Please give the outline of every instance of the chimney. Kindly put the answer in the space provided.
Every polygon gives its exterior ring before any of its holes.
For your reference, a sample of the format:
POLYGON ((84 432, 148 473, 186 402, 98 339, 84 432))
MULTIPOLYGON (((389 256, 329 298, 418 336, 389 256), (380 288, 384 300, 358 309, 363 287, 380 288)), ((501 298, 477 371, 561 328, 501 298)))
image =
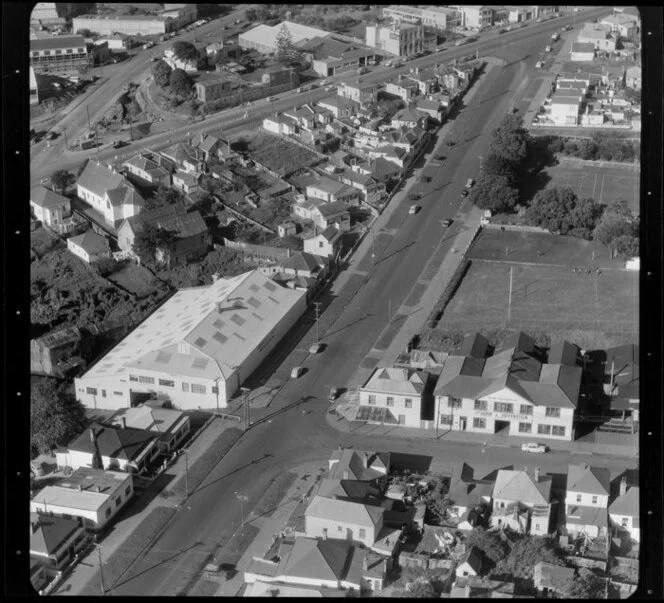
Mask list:
POLYGON ((325 542, 328 538, 328 532, 327 528, 324 528, 323 531, 323 540, 325 540, 325 542))
POLYGON ((343 475, 343 479, 346 480, 349 478, 349 474, 347 470, 344 470, 343 475))
POLYGON ((38 531, 39 527, 39 523, 36 521, 31 521, 31 534, 34 534, 38 531))
POLYGON ((122 427, 124 429, 126 429, 126 417, 124 416, 121 417, 122 427))
POLYGON ((101 485, 97 484, 95 487, 97 493, 101 493, 102 491, 101 485))
POLYGON ((620 484, 619 495, 622 496, 626 493, 627 489, 627 479, 625 474, 621 479, 620 484))
POLYGON ((536 466, 534 472, 534 476, 535 482, 539 482, 540 478, 540 470, 539 466, 536 466))
POLYGON ((95 433, 94 426, 90 428, 90 441, 94 443, 96 439, 96 435, 95 433))
POLYGON ((363 464, 364 468, 368 468, 369 454, 366 452, 364 452, 363 455, 363 464))
POLYGON ((80 484, 78 486, 79 491, 83 492, 81 491, 83 491, 83 486, 84 485, 80 484))

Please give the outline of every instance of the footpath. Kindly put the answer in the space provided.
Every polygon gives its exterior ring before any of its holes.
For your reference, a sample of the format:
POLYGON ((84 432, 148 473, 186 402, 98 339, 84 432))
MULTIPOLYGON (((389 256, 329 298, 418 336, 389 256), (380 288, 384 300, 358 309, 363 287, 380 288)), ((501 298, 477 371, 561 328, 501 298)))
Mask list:
MULTIPOLYGON (((161 475, 167 477, 146 488, 144 492, 136 494, 136 498, 119 517, 109 534, 105 536, 100 544, 103 560, 111 557, 139 527, 153 511, 159 507, 177 509, 182 500, 171 491, 178 485, 178 480, 185 472, 185 455, 181 454, 161 475), (166 480, 169 484, 160 491, 161 487, 158 483, 166 480), (135 508, 140 506, 145 500, 150 500, 136 513, 135 508)), ((52 594, 71 596, 82 594, 90 582, 99 580, 99 560, 97 550, 93 547, 88 552, 54 590, 52 594)), ((205 427, 200 430, 186 446, 189 468, 207 451, 222 432, 231 427, 238 427, 238 423, 214 417, 205 427)), ((151 542, 145 542, 146 548, 151 542)), ((107 589, 113 585, 106 584, 107 589)))

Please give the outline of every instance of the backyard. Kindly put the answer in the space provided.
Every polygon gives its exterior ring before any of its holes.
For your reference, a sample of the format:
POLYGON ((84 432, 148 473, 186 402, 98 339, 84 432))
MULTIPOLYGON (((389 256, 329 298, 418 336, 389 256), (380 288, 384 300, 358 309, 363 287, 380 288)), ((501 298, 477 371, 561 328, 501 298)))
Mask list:
POLYGON ((153 289, 154 276, 149 270, 131 261, 127 261, 113 273, 108 276, 109 280, 117 285, 122 289, 134 294, 140 298, 149 294, 153 289))
MULTIPOLYGON (((314 165, 321 161, 315 153, 277 136, 265 132, 242 136, 249 153, 255 160, 269 169, 281 175, 289 174, 314 165)), ((241 144, 236 141, 235 145, 241 144)))

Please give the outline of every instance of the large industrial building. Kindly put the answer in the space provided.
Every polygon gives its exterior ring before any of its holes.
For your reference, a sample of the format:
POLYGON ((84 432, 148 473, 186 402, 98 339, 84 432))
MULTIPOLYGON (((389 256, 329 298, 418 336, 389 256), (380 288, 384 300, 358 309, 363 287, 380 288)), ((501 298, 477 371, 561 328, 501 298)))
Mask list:
POLYGON ((84 71, 90 67, 93 59, 87 50, 85 40, 80 35, 70 35, 66 36, 53 36, 46 38, 30 40, 30 49, 29 53, 30 65, 37 74, 47 71, 53 72, 79 70, 84 71))
POLYGON ((276 38, 284 25, 290 34, 293 44, 297 44, 318 37, 323 38, 331 34, 329 32, 315 28, 287 21, 284 21, 274 26, 260 25, 246 32, 239 35, 238 39, 239 47, 246 49, 254 49, 262 53, 267 54, 272 53, 277 51, 276 38))
POLYGON ((131 407, 151 394, 169 400, 174 408, 182 410, 225 408, 229 399, 246 379, 278 344, 281 339, 306 310, 306 292, 281 287, 259 271, 250 271, 235 277, 215 280, 211 285, 180 290, 84 374, 75 380, 76 397, 88 408, 117 409, 131 407))
POLYGON ((104 36, 119 33, 130 35, 157 35, 169 32, 173 27, 173 19, 167 16, 159 15, 82 15, 72 20, 72 31, 86 30, 104 36))

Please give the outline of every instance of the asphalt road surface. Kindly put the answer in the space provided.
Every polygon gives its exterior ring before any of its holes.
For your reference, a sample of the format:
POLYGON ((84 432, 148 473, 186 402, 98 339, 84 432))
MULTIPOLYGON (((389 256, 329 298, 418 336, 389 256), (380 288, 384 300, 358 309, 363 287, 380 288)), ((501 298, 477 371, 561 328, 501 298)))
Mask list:
MULTIPOLYGON (((137 560, 127 574, 111 588, 111 595, 184 595, 208 555, 233 534, 240 524, 240 505, 233 492, 239 492, 248 497, 244 514, 249 512, 275 475, 306 460, 325 461, 336 446, 351 446, 435 456, 445 461, 435 463, 436 469, 450 471, 455 464, 465 461, 482 471, 497 467, 532 465, 534 460, 513 448, 491 447, 485 450, 475 444, 350 434, 335 431, 324 422, 329 384, 342 385, 348 381, 373 346, 386 324, 390 307, 397 308, 409 293, 438 244, 449 247, 455 228, 463 228, 461 223, 455 223, 450 234, 441 229, 440 220, 454 216, 461 205, 460 192, 467 178, 476 176, 479 156, 488 152, 488 134, 506 112, 524 77, 524 66, 515 57, 533 54, 543 38, 539 35, 504 47, 503 58, 508 62, 504 68, 494 68, 487 73, 480 98, 475 100, 458 116, 455 150, 440 149, 448 158, 446 164, 433 174, 433 180, 427 185, 419 214, 407 215, 407 203, 395 211, 385 232, 378 234, 375 267, 369 257, 362 260, 368 274, 353 276, 325 312, 340 317, 321 337, 328 347, 321 355, 311 357, 305 364, 307 371, 300 379, 289 381, 270 404, 271 417, 259 421, 222 460, 174 518, 146 555, 137 560)), ((536 459, 542 471, 564 474, 569 464, 587 460, 588 456, 554 451, 536 459)), ((635 465, 634 459, 607 458, 600 462, 610 468, 613 476, 635 465)))

